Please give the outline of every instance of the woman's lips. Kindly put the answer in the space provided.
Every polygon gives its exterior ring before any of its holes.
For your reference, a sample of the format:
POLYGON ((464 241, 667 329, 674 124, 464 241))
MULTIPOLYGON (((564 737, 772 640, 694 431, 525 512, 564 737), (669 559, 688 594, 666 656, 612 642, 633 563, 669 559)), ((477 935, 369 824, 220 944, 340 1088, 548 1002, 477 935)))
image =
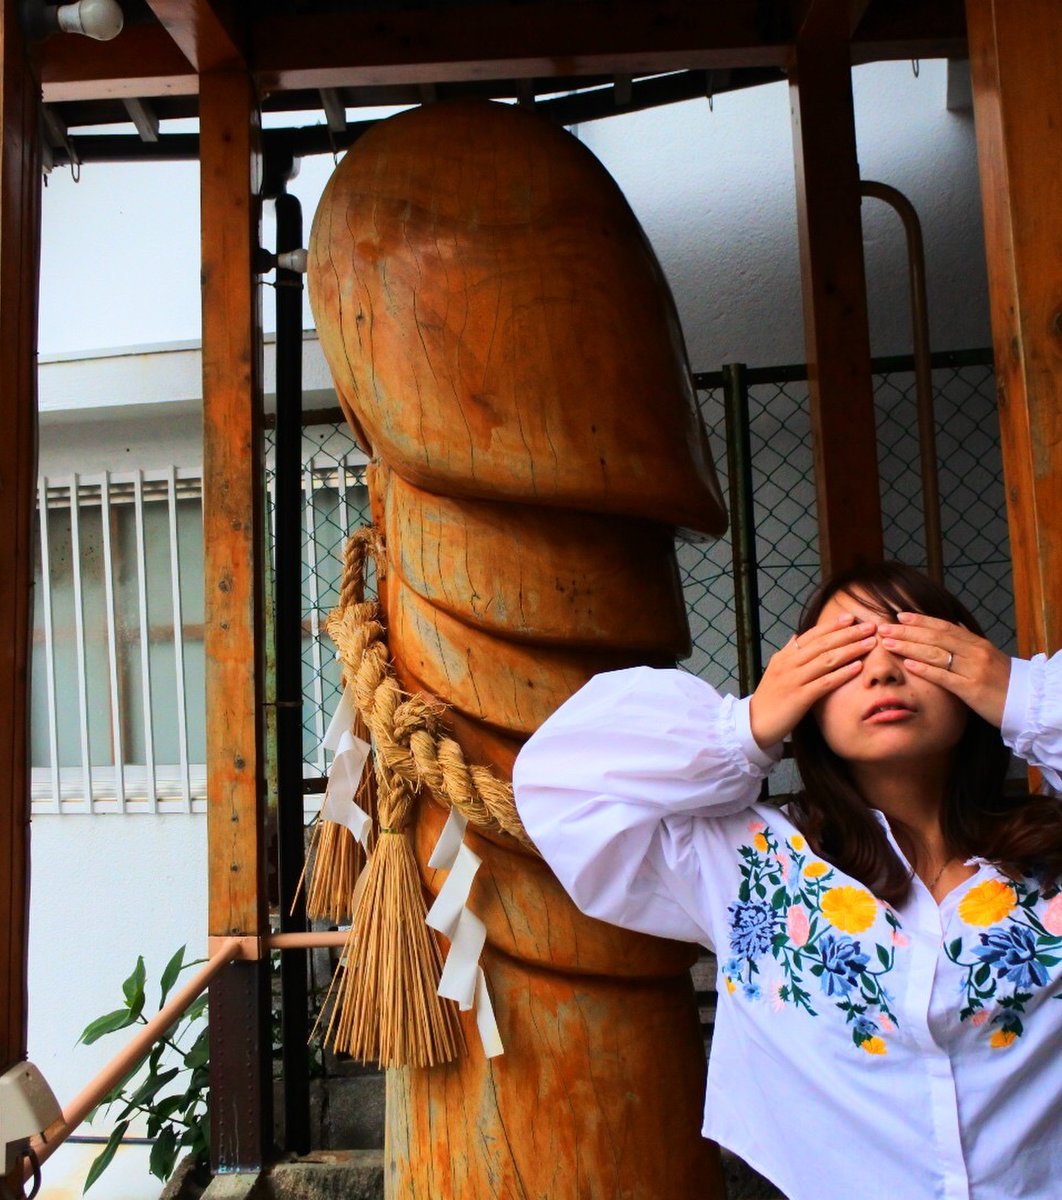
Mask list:
POLYGON ((872 710, 864 719, 865 723, 880 724, 888 724, 902 722, 913 717, 915 713, 912 709, 903 707, 888 707, 883 709, 872 710))

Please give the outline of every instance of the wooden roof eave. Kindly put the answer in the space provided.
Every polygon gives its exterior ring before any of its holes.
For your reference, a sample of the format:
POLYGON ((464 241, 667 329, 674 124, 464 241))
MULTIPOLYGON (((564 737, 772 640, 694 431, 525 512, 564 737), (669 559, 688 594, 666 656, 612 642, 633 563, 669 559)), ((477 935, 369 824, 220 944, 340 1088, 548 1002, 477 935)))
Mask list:
MULTIPOLYGON (((46 102, 196 94, 199 70, 246 60, 262 93, 310 88, 439 83, 491 79, 543 79, 590 75, 645 75, 692 68, 785 67, 793 50, 784 29, 763 31, 760 6, 752 0, 696 7, 676 0, 651 5, 635 0, 591 0, 575 5, 558 0, 517 6, 468 4, 418 9, 266 16, 252 22, 244 35, 207 0, 150 0, 155 15, 167 23, 132 24, 112 44, 56 35, 35 50, 46 102), (188 18, 191 8, 200 13, 200 20, 188 18)), ((852 37, 852 62, 965 54, 965 24, 953 0, 939 0, 879 17, 873 4, 852 37)))

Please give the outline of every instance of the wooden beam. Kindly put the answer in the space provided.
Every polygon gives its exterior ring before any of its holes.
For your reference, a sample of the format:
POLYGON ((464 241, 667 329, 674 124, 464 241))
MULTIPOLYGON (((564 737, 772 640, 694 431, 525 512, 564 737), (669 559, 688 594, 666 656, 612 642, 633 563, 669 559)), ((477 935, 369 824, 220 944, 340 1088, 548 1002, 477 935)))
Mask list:
POLYGON ((244 32, 237 22, 230 5, 213 0, 147 0, 148 5, 158 20, 191 65, 199 73, 232 68, 244 64, 244 32))
MULTIPOLYGON (((200 119, 203 339, 204 468, 203 482, 209 898, 209 935, 263 935, 268 929, 263 823, 264 819, 262 608, 263 567, 262 356, 259 288, 253 258, 259 241, 260 119, 252 79, 241 71, 208 73, 201 76, 200 119)), ((211 987, 211 1144, 214 1167, 223 1170, 255 1170, 262 1165, 268 1144, 270 1073, 266 963, 232 964, 211 987)))
POLYGON ((80 100, 171 95, 194 95, 198 90, 198 78, 188 61, 164 29, 156 25, 130 25, 112 42, 99 42, 67 34, 57 34, 36 45, 33 52, 46 102, 55 103, 80 100))
POLYGON ((0 0, 0 406, 6 434, 0 441, 0 540, 6 561, 0 575, 0 897, 0 1073, 25 1057, 29 864, 29 654, 34 572, 34 506, 37 470, 36 353, 40 228, 39 89, 22 41, 17 0, 0 0))
POLYGON ((872 0, 850 0, 839 5, 832 0, 790 0, 790 11, 792 27, 798 36, 815 37, 820 24, 825 32, 829 33, 832 29, 837 7, 844 7, 847 11, 847 36, 851 37, 865 16, 872 0))
POLYGON ((852 64, 874 61, 922 58, 960 58, 966 55, 966 24, 963 0, 880 0, 870 4, 853 35, 852 64))
POLYGON ((266 931, 259 828, 262 774, 260 637, 261 594, 261 346, 259 289, 252 261, 258 238, 258 180, 257 115, 251 82, 243 72, 203 76, 200 107, 204 413, 204 468, 203 491, 205 557, 207 750, 211 876, 210 935, 255 934, 266 931))
POLYGON ((1019 647, 1023 655, 1062 647, 1062 291, 1058 272, 1062 242, 1062 78, 1062 12, 1056 0, 967 0, 967 17, 995 357, 1019 647))
POLYGON ((820 549, 824 575, 865 559, 881 559, 883 547, 859 189, 850 65, 848 0, 817 0, 813 22, 797 38, 790 69, 790 92, 795 158, 805 328, 815 459, 820 549))
POLYGON ((760 6, 752 0, 738 0, 725 4, 690 4, 683 0, 665 0, 651 4, 634 0, 585 0, 580 4, 551 0, 534 4, 437 6, 419 9, 341 11, 325 14, 263 18, 252 26, 250 59, 264 91, 398 83, 438 83, 455 80, 545 78, 586 74, 642 74, 687 68, 785 64, 786 48, 783 42, 764 41, 760 29, 760 6))

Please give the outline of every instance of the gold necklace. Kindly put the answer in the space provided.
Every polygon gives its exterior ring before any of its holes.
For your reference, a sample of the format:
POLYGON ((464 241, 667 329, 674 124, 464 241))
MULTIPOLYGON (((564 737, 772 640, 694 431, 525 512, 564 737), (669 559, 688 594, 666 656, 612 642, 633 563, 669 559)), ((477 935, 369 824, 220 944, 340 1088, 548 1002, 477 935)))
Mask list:
POLYGON ((927 885, 928 890, 932 894, 947 868, 956 860, 954 855, 946 860, 933 878, 927 885))

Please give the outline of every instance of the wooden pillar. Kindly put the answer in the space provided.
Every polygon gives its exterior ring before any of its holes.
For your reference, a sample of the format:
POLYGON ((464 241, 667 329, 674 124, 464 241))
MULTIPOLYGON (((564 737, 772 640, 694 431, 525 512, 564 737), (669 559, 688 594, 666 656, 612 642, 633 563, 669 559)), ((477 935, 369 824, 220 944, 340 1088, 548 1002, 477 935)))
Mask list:
POLYGON ((26 60, 16 0, 0 0, 0 408, 5 432, 0 442, 0 543, 5 561, 0 576, 0 1073, 25 1057, 29 855, 29 662, 34 566, 33 530, 37 465, 36 440, 36 344, 40 235, 39 86, 26 60))
MULTIPOLYGON (((262 602, 263 575, 260 300, 253 264, 259 228, 259 112, 252 81, 243 70, 203 74, 200 89, 204 414, 204 499, 209 910, 210 936, 262 935, 268 928, 263 849, 262 602)), ((264 1162, 271 1130, 268 962, 239 962, 227 968, 210 988, 212 1153, 217 1169, 253 1171, 264 1162)))
POLYGON ((859 179, 851 83, 850 10, 849 0, 814 0, 796 38, 789 72, 807 354, 815 461, 821 562, 826 574, 865 559, 881 559, 883 546, 860 207, 859 179))
POLYGON ((1056 0, 966 0, 968 30, 1006 489, 1019 646, 1022 654, 1058 650, 1062 643, 1062 290, 1058 275, 1062 256, 1062 76, 1062 9, 1056 0))

